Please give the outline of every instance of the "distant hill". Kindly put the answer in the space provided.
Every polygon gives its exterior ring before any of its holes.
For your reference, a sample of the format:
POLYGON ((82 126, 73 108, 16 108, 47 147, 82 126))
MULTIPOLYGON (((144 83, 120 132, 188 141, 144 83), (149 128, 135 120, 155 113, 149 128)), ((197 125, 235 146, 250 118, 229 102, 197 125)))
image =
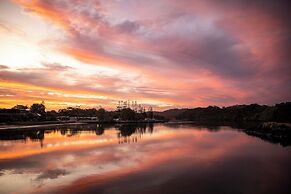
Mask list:
POLYGON ((177 117, 184 112, 188 110, 189 109, 170 109, 165 111, 159 112, 154 112, 154 115, 162 116, 167 119, 170 120, 175 120, 176 118, 177 117))
POLYGON ((200 108, 186 109, 172 109, 161 112, 155 112, 154 114, 162 116, 170 120, 193 121, 203 121, 201 122, 210 121, 266 121, 283 122, 287 122, 291 123, 291 102, 287 102, 285 103, 281 103, 274 106, 260 105, 256 104, 244 105, 237 105, 226 107, 221 108, 216 106, 211 106, 204 108, 198 107, 200 108))

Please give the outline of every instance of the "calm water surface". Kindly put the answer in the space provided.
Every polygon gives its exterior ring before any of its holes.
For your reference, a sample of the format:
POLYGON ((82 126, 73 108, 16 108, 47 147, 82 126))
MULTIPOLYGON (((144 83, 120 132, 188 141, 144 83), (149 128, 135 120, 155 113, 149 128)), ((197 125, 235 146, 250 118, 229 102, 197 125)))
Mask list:
POLYGON ((255 194, 265 193, 280 194, 291 193, 291 146, 284 147, 247 135, 243 132, 229 127, 221 127, 207 128, 188 125, 142 125, 138 126, 130 125, 107 126, 89 125, 81 125, 58 128, 8 132, 0 132, 0 194, 13 193, 99 193, 146 194, 197 193, 234 194, 238 193, 255 194))

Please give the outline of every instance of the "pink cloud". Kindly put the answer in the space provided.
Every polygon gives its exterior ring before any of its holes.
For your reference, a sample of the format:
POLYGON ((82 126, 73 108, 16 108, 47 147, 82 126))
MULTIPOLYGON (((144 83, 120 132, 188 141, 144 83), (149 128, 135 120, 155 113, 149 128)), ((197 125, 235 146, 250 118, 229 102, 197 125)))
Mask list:
MULTIPOLYGON (((291 96, 290 92, 290 55, 288 54, 291 30, 287 23, 291 17, 286 7, 288 2, 257 1, 247 2, 239 0, 233 1, 216 1, 210 0, 202 1, 127 1, 127 3, 116 1, 90 1, 86 3, 82 1, 78 1, 73 4, 69 1, 21 1, 14 1, 28 12, 39 16, 59 27, 65 32, 63 39, 56 46, 59 52, 72 56, 84 63, 120 69, 124 72, 133 73, 140 76, 138 84, 133 85, 127 84, 119 78, 114 79, 98 78, 99 83, 109 88, 104 95, 125 97, 129 95, 133 98, 148 100, 153 99, 161 101, 167 104, 189 106, 204 106, 209 104, 226 105, 241 103, 273 103, 290 100, 291 96), (125 93, 118 89, 123 86, 125 93), (115 87, 119 81, 119 86, 115 87)), ((76 87, 82 89, 84 84, 90 81, 80 80, 76 87)), ((84 91, 91 91, 87 87, 84 91)))

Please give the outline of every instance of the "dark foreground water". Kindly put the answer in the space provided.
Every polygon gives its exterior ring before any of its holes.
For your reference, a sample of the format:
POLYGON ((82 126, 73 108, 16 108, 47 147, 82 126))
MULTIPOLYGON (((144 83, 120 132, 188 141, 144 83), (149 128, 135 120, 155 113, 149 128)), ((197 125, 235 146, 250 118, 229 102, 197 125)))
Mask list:
POLYGON ((0 194, 11 193, 81 193, 155 194, 183 193, 188 194, 194 193, 237 194, 241 193, 250 194, 268 193, 273 194, 291 194, 291 146, 284 147, 278 144, 274 144, 246 134, 238 130, 227 127, 218 127, 206 128, 188 125, 135 125, 112 126, 84 125, 72 126, 59 128, 9 132, 0 132, 0 194))

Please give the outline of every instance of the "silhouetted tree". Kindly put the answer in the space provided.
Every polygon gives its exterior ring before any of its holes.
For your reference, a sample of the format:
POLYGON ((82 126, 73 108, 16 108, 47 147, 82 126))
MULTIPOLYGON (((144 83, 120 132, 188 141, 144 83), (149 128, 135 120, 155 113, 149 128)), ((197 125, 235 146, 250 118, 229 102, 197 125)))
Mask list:
POLYGON ((148 111, 147 113, 147 117, 151 119, 153 119, 153 111, 148 111))
POLYGON ((28 106, 26 105, 17 105, 15 106, 11 109, 22 110, 27 110, 28 108, 28 106))
POLYGON ((32 113, 36 113, 41 114, 41 115, 45 113, 45 105, 43 104, 33 103, 35 104, 31 105, 30 110, 32 113))
POLYGON ((54 121, 57 120, 57 112, 54 110, 50 110, 52 111, 47 111, 45 115, 46 119, 46 120, 50 121, 54 121))
POLYGON ((103 121, 106 120, 106 112, 104 108, 101 108, 97 110, 96 115, 99 120, 99 121, 103 121))
POLYGON ((124 108, 126 109, 122 109, 120 112, 120 118, 123 120, 135 120, 136 112, 129 108, 124 108))

